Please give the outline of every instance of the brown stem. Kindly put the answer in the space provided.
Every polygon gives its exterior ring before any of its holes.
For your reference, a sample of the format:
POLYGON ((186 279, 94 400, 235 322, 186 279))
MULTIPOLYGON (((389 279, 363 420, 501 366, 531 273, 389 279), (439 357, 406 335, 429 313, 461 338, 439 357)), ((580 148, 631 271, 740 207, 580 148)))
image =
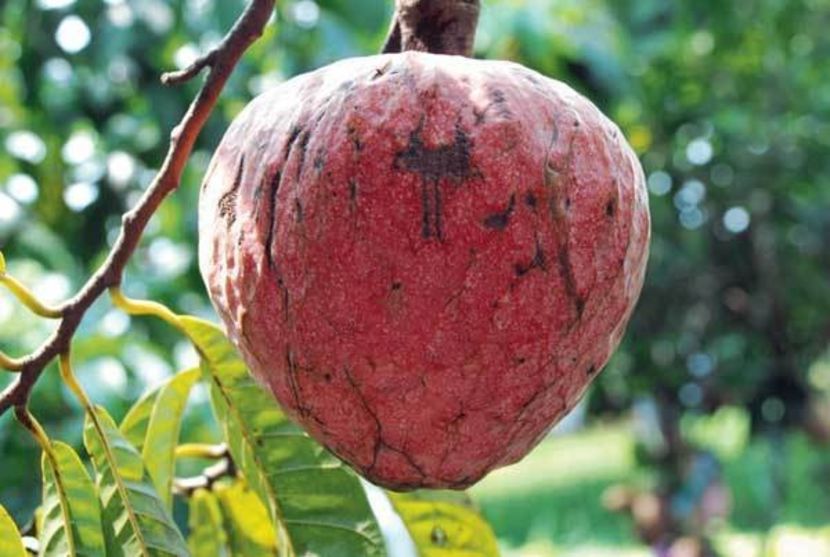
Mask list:
POLYGON ((77 294, 59 309, 62 317, 57 329, 36 351, 22 359, 22 368, 15 381, 0 394, 0 416, 13 406, 26 406, 33 387, 47 365, 58 355, 66 352, 82 319, 92 304, 109 288, 120 285, 125 267, 136 248, 147 224, 165 198, 177 188, 184 168, 197 137, 211 113, 226 82, 243 53, 260 36, 273 10, 275 0, 252 0, 219 46, 194 67, 188 68, 179 75, 174 75, 170 82, 181 82, 193 77, 204 67, 210 67, 210 71, 201 89, 178 125, 172 131, 167 155, 157 175, 135 207, 123 215, 120 233, 105 261, 77 294))
POLYGON ((472 56, 475 35, 480 9, 480 0, 396 0, 396 7, 389 33, 382 52, 387 53, 411 50, 453 55, 472 56))

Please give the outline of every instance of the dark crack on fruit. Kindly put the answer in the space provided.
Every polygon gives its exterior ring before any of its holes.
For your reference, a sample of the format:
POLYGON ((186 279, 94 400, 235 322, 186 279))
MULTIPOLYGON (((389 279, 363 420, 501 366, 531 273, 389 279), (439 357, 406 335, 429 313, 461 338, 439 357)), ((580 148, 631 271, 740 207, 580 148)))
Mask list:
POLYGON ((363 149, 363 144, 357 130, 354 126, 350 125, 347 128, 347 134, 353 146, 356 153, 360 153, 363 149))
POLYGON ((303 127, 299 125, 294 125, 290 131, 287 140, 286 145, 285 152, 288 153, 292 150, 294 144, 297 140, 303 131, 303 127))
POLYGON ((288 322, 289 318, 289 294, 282 276, 278 276, 277 281, 277 286, 280 291, 283 308, 283 313, 284 321, 288 322))
POLYGON ((304 212, 302 204, 299 198, 294 198, 294 212, 295 222, 299 224, 303 222, 304 218, 304 212))
MULTIPOLYGON (((305 162, 308 146, 308 144, 311 138, 311 131, 305 131, 300 138, 299 147, 300 152, 299 157, 299 161, 297 167, 296 176, 296 180, 300 180, 305 162)), ((293 145, 293 141, 291 144, 293 145)))
POLYGON ((570 257, 570 252, 567 247, 563 247, 558 253, 557 260, 561 278, 563 280, 568 298, 572 300, 577 316, 577 320, 581 319, 584 310, 585 300, 580 297, 578 291, 574 272, 570 257))
POLYGON ((268 232, 264 248, 266 252, 269 265, 271 269, 275 269, 276 265, 274 257, 274 237, 277 224, 276 216, 277 204, 277 198, 279 191, 282 178, 281 168, 278 167, 273 176, 271 182, 269 198, 269 221, 268 232))
POLYGON ((366 470, 372 470, 376 464, 379 453, 382 447, 382 425, 375 411, 369 406, 349 368, 344 368, 344 375, 352 390, 357 397, 361 406, 370 417, 375 425, 373 456, 373 460, 366 470))
POLYGON ((242 177, 244 170, 244 162, 245 158, 243 154, 240 158, 235 177, 230 190, 223 195, 219 200, 218 205, 218 213, 221 218, 225 219, 229 228, 236 222, 236 204, 240 185, 242 181, 242 177))
POLYGON ((290 346, 286 346, 285 349, 286 367, 288 372, 288 383, 295 402, 295 407, 300 414, 305 416, 309 416, 309 411, 306 405, 302 402, 302 398, 300 397, 299 388, 297 380, 297 365, 292 356, 292 351, 290 346))
POLYGON ((526 264, 521 263, 515 264, 515 273, 517 277, 522 277, 534 269, 538 269, 545 272, 547 270, 545 253, 537 236, 535 247, 534 254, 530 262, 526 264))

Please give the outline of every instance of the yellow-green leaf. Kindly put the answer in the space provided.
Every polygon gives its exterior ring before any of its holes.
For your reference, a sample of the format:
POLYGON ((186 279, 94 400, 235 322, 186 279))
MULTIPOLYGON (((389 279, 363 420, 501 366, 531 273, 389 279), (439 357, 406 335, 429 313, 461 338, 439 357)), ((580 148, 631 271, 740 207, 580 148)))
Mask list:
POLYGON ((59 557, 103 556, 105 546, 102 527, 100 506, 95 488, 81 460, 71 447, 61 442, 51 442, 53 461, 46 452, 42 457, 43 498, 41 526, 39 530, 40 556, 59 557))
POLYGON ((200 370, 195 368, 177 374, 152 391, 143 396, 131 409, 122 422, 120 429, 128 441, 141 451, 145 465, 163 502, 168 510, 172 509, 172 484, 175 468, 175 448, 178 442, 182 419, 189 394, 200 375, 200 370))
POLYGON ((246 484, 243 479, 216 485, 214 489, 220 503, 230 554, 234 557, 265 557, 278 555, 276 538, 273 525, 269 517, 268 512, 259 498, 246 484))
POLYGON ((141 557, 172 556, 183 557, 189 555, 185 542, 155 489, 138 452, 122 435, 111 418, 103 408, 95 407, 95 415, 87 414, 83 441, 92 458, 96 473, 96 481, 101 501, 108 557, 141 557))
POLYGON ((227 536, 224 529, 222 514, 217 496, 206 489, 198 489, 192 495, 189 501, 189 520, 190 532, 188 540, 188 545, 193 557, 229 557, 227 546, 227 536))
POLYGON ((16 525, 11 517, 4 508, 0 504, 0 556, 5 557, 28 557, 19 532, 16 525))
POLYGON ((184 317, 180 320, 202 357, 204 370, 211 382, 214 407, 235 462, 243 472, 251 488, 262 499, 278 529, 278 545, 281 555, 359 555, 363 557, 383 557, 386 552, 377 522, 368 504, 365 493, 355 473, 318 444, 286 417, 270 394, 254 381, 233 347, 217 327, 199 319, 184 317))
POLYGON ((454 492, 429 492, 423 491, 403 494, 388 492, 389 497, 396 511, 402 519, 414 542, 420 557, 497 557, 499 552, 496 538, 490 526, 476 511, 465 494, 454 492))

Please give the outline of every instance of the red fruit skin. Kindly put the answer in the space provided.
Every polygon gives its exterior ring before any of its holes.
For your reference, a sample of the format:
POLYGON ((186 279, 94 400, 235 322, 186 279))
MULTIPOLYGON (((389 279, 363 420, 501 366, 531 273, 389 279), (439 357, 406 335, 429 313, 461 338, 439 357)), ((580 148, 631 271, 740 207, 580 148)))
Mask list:
POLYGON ((283 408, 315 438, 373 482, 394 489, 465 488, 493 469, 520 460, 576 403, 619 342, 642 285, 648 250, 649 216, 642 169, 619 130, 592 103, 565 85, 513 63, 408 52, 345 60, 291 80, 253 100, 232 123, 215 154, 202 189, 199 208, 200 267, 212 301, 253 374, 273 391, 283 408))

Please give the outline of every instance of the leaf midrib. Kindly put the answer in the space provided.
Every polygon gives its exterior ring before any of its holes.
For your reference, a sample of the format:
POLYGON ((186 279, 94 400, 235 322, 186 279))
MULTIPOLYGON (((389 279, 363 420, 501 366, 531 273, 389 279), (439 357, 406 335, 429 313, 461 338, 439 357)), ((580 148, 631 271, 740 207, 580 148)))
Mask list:
POLYGON ((51 468, 55 484, 64 524, 63 528, 59 528, 56 532, 65 529, 68 548, 71 556, 76 556, 77 554, 74 536, 74 532, 72 532, 71 521, 67 498, 62 475, 57 464, 57 459, 53 452, 54 448, 51 444, 51 441, 47 441, 50 445, 48 450, 44 452, 51 468))
MULTIPOLYGON (((228 409, 228 414, 233 414, 247 448, 256 464, 259 471, 263 469, 262 461, 254 449, 254 444, 251 440, 245 423, 235 405, 231 403, 230 399, 226 391, 226 387, 216 374, 213 374, 213 379, 228 409)), ((283 512, 279 504, 275 491, 268 481, 263 481, 262 483, 267 491, 273 504, 274 511, 277 515, 278 521, 284 524, 285 520, 283 512)), ((286 535, 287 541, 289 545, 288 550, 289 555, 296 555, 290 536, 286 535)), ((191 338, 198 351, 202 354, 206 361, 212 362, 201 350, 197 343, 191 338)))
POLYGON ((142 554, 146 557, 152 557, 139 525, 137 518, 133 512, 129 500, 128 495, 117 468, 114 456, 110 448, 108 440, 104 434, 95 409, 93 407, 89 414, 103 447, 105 457, 111 470, 117 489, 122 500, 124 509, 127 513, 129 522, 139 543, 142 554))

